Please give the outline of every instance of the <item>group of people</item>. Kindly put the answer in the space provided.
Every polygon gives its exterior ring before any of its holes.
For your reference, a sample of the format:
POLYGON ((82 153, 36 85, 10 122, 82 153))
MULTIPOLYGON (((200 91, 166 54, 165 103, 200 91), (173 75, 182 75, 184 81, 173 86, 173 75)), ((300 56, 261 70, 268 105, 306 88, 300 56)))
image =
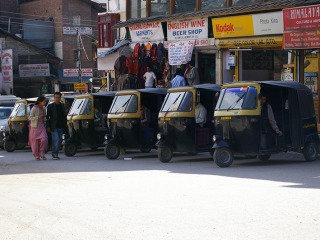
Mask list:
MULTIPOLYGON (((195 65, 194 61, 190 61, 187 65, 185 69, 183 65, 180 66, 180 68, 177 68, 172 80, 170 84, 169 83, 169 87, 176 87, 187 86, 187 85, 191 86, 195 85, 200 84, 200 82, 198 70, 194 65, 195 65)), ((147 67, 147 71, 143 76, 144 81, 145 79, 145 88, 152 88, 157 87, 158 84, 156 76, 149 66, 147 67)))
POLYGON ((62 96, 60 92, 54 92, 54 102, 50 104, 46 107, 46 98, 42 96, 38 97, 36 102, 32 108, 30 112, 29 118, 30 122, 29 129, 29 145, 31 146, 33 155, 36 160, 46 160, 45 152, 48 146, 48 133, 52 134, 51 135, 52 141, 52 160, 58 160, 60 159, 58 155, 61 147, 62 135, 64 131, 67 131, 67 118, 66 114, 65 105, 61 101, 61 96, 62 96))

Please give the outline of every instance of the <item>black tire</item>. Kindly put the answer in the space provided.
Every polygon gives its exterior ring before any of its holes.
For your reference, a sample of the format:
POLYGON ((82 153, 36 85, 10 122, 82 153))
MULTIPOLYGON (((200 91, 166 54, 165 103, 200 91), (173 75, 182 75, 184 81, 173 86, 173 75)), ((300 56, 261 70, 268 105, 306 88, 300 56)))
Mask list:
POLYGON ((153 149, 150 147, 140 147, 140 151, 143 153, 148 153, 153 149))
POLYGON ((108 159, 113 160, 118 158, 120 154, 120 147, 117 145, 106 145, 104 149, 105 155, 108 159))
POLYGON ((317 143, 313 142, 308 143, 306 146, 305 146, 303 150, 303 154, 305 158, 305 160, 309 162, 317 160, 317 156, 319 151, 317 143))
POLYGON ((75 155, 77 151, 77 148, 75 144, 66 144, 64 145, 63 146, 63 151, 66 156, 71 157, 75 155))
POLYGON ((271 155, 272 154, 263 154, 258 156, 259 160, 264 161, 268 161, 270 159, 271 155))
POLYGON ((223 168, 228 167, 233 163, 234 157, 233 152, 228 148, 219 148, 217 149, 216 149, 213 155, 214 162, 220 167, 223 168))
POLYGON ((172 158, 173 154, 172 149, 169 147, 159 147, 158 150, 158 158, 161 162, 166 163, 170 162, 172 158))
POLYGON ((3 146, 4 148, 7 152, 11 152, 15 151, 16 147, 16 143, 13 141, 5 141, 3 146))

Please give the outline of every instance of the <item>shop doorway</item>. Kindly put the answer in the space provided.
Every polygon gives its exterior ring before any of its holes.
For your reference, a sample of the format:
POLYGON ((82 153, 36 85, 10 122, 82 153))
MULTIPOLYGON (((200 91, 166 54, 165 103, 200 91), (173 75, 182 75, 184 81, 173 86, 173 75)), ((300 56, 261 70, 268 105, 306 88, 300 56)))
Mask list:
POLYGON ((199 53, 198 58, 198 66, 200 81, 201 84, 206 83, 216 83, 216 58, 215 54, 211 54, 199 53))

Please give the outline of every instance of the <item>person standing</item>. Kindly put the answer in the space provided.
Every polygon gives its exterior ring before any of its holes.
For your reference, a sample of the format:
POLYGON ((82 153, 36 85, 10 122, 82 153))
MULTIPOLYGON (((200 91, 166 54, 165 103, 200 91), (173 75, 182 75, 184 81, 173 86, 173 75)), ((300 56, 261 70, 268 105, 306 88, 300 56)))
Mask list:
POLYGON ((187 80, 189 86, 191 86, 195 85, 200 84, 198 69, 194 66, 194 61, 192 61, 188 63, 187 68, 185 72, 185 77, 187 80))
POLYGON ((157 86, 157 80, 155 75, 154 72, 152 72, 150 67, 148 65, 147 70, 147 71, 143 76, 144 81, 145 79, 145 88, 155 88, 153 87, 157 86))
POLYGON ((59 151, 61 147, 62 135, 64 130, 67 131, 67 120, 65 108, 64 104, 61 101, 61 93, 59 92, 55 92, 54 95, 54 102, 48 105, 47 110, 47 131, 51 133, 52 139, 52 156, 53 160, 58 160, 60 159, 58 155, 59 151))
POLYGON ((29 133, 29 143, 31 147, 33 155, 34 156, 36 160, 46 160, 45 153, 46 150, 48 145, 48 139, 45 126, 46 118, 45 112, 46 98, 42 96, 39 96, 35 104, 32 108, 30 112, 29 118, 30 122, 29 133))
POLYGON ((176 71, 175 76, 173 80, 171 82, 173 88, 176 87, 186 86, 185 78, 183 76, 183 72, 181 68, 177 68, 176 71))

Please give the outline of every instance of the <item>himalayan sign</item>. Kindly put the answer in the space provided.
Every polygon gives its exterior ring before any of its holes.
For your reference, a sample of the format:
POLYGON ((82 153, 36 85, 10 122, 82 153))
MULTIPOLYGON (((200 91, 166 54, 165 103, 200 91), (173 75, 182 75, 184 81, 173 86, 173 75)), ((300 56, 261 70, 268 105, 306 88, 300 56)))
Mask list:
POLYGON ((50 71, 49 64, 23 64, 19 65, 19 76, 22 77, 45 77, 50 76, 50 71))
POLYGON ((7 50, 2 50, 1 60, 2 72, 3 77, 2 79, 3 81, 2 86, 4 91, 8 94, 12 94, 11 91, 13 88, 13 71, 12 64, 13 60, 12 49, 5 49, 7 50))
POLYGON ((162 26, 160 22, 154 22, 150 23, 144 23, 136 25, 133 25, 129 27, 132 42, 151 42, 162 41, 164 40, 164 36, 162 26))
MULTIPOLYGON (((63 77, 78 77, 79 75, 79 69, 63 69, 63 77)), ((93 72, 91 68, 82 68, 81 71, 81 76, 84 77, 91 77, 93 76, 93 72)))
POLYGON ((216 38, 229 38, 234 37, 255 36, 264 35, 283 34, 283 19, 282 12, 276 12, 272 13, 268 13, 249 15, 240 16, 224 18, 213 18, 212 21, 214 36, 216 38))
POLYGON ((185 64, 190 61, 191 61, 192 55, 193 50, 195 41, 193 40, 189 40, 191 41, 183 41, 173 42, 169 43, 168 47, 169 63, 171 65, 178 65, 185 64))
POLYGON ((314 5, 312 6, 300 7, 288 9, 283 9, 284 27, 284 49, 301 49, 320 48, 320 5, 314 5))
POLYGON ((179 40, 184 40, 203 39, 207 39, 208 37, 208 18, 199 18, 199 19, 175 21, 169 22, 167 23, 167 27, 168 41, 179 40))

